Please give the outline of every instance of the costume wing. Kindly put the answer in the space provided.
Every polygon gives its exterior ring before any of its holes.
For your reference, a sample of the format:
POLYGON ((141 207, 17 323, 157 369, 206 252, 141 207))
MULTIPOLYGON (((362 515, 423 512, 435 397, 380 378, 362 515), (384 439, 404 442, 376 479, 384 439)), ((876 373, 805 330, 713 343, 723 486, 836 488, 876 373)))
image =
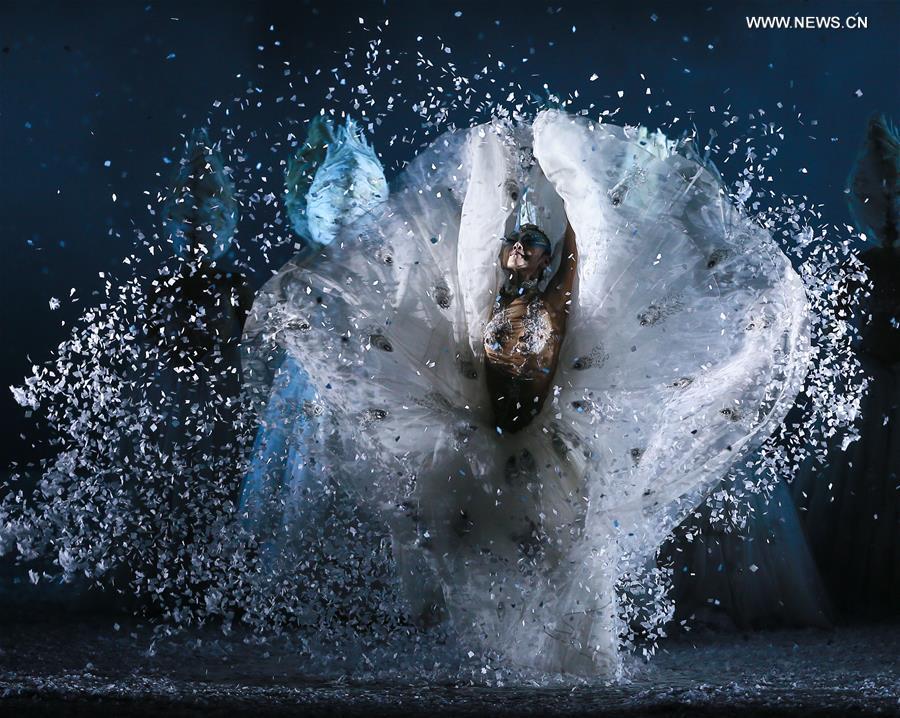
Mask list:
POLYGON ((404 170, 387 201, 342 230, 314 264, 290 263, 267 285, 254 310, 252 326, 303 366, 315 391, 309 409, 318 415, 318 439, 309 446, 321 467, 379 512, 392 529, 395 557, 414 616, 447 616, 463 639, 489 646, 515 665, 589 674, 615 670, 618 623, 615 583, 629 562, 652 553, 673 525, 744 453, 757 446, 781 420, 799 388, 807 364, 806 301, 801 282, 768 234, 731 207, 715 178, 699 165, 638 133, 553 111, 540 113, 533 126, 485 125, 440 136, 404 170), (498 238, 511 228, 517 200, 526 186, 540 199, 540 222, 553 240, 560 236, 569 216, 579 247, 578 281, 552 397, 530 426, 514 435, 500 435, 494 427, 482 364, 482 331, 498 286, 498 238))
POLYGON ((544 172, 564 200, 579 246, 578 286, 557 376, 559 392, 547 418, 549 430, 565 435, 591 458, 591 509, 595 521, 625 525, 654 544, 736 460, 770 435, 789 409, 805 376, 808 352, 807 304, 802 282, 767 231, 751 222, 727 199, 717 179, 700 165, 678 154, 658 150, 637 132, 610 125, 599 125, 559 112, 544 112, 534 124, 535 153, 544 172))

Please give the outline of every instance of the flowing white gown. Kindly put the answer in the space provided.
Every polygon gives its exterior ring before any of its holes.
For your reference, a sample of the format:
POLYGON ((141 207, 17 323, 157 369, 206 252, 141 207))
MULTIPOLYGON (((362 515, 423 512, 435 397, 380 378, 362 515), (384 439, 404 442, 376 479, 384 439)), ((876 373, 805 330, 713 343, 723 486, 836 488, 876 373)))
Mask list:
POLYGON ((786 415, 805 377, 808 354, 807 303, 802 282, 769 234, 731 205, 715 176, 657 136, 556 111, 543 111, 531 124, 498 122, 442 134, 405 169, 386 198, 342 230, 314 263, 290 262, 260 291, 244 337, 257 356, 286 351, 308 374, 315 398, 303 404, 317 435, 307 446, 316 466, 378 512, 391 529, 394 559, 411 613, 424 622, 445 620, 465 643, 497 652, 510 666, 564 674, 611 675, 620 667, 617 648, 622 621, 614 589, 619 576, 650 558, 670 530, 737 461, 759 447, 786 415), (499 283, 499 240, 513 225, 518 198, 526 188, 538 207, 538 223, 558 246, 568 216, 579 245, 578 276, 552 394, 532 424, 513 435, 496 430, 484 376, 482 335, 499 283))

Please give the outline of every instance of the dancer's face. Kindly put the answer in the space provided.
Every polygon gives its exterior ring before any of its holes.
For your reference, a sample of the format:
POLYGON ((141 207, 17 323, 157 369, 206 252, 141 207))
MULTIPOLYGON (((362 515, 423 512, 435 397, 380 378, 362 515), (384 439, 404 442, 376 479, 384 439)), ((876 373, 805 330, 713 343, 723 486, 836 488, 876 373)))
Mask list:
POLYGON ((502 268, 515 273, 527 279, 532 279, 540 275, 550 262, 550 255, 542 245, 530 241, 526 238, 514 241, 504 240, 500 255, 500 263, 502 268))

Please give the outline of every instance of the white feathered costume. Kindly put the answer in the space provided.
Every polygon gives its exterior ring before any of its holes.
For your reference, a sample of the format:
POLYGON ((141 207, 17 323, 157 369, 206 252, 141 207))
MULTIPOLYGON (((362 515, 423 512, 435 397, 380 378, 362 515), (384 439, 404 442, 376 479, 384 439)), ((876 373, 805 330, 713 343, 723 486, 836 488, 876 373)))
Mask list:
POLYGON ((543 111, 530 125, 497 122, 443 134, 400 174, 388 199, 348 212, 361 218, 343 227, 315 262, 287 264, 261 291, 247 326, 245 341, 256 352, 285 351, 307 371, 316 398, 305 405, 318 437, 306 447, 317 466, 378 512, 392 530, 394 556, 412 612, 424 621, 446 619, 463 640, 498 651, 511 666, 585 675, 610 675, 617 670, 619 619, 614 586, 624 567, 651 555, 674 525, 717 483, 736 460, 756 448, 783 419, 804 379, 808 354, 807 301, 801 281, 770 235, 730 204, 714 174, 646 132, 587 120, 559 111, 543 111), (540 226, 554 242, 562 236, 567 215, 578 241, 578 276, 552 394, 530 426, 510 436, 496 431, 484 377, 482 333, 500 282, 499 240, 515 223, 517 200, 526 188, 536 206, 540 226))

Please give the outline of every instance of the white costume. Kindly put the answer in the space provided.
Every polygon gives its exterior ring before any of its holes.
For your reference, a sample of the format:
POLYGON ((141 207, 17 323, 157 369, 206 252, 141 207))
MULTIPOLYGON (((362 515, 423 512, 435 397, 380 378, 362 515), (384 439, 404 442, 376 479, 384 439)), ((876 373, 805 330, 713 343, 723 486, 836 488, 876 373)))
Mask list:
POLYGON ((741 214, 726 198, 716 176, 665 142, 639 131, 546 110, 531 125, 489 124, 441 135, 402 172, 387 199, 372 204, 309 264, 289 263, 263 288, 248 321, 245 339, 258 352, 285 351, 306 370, 315 395, 305 406, 317 438, 304 447, 324 471, 380 514, 392 531, 394 556, 413 617, 448 621, 463 641, 497 651, 511 666, 590 675, 616 672, 619 623, 615 585, 622 572, 651 556, 667 534, 738 459, 759 446, 784 417, 804 379, 808 351, 807 304, 801 280, 769 234, 741 214), (515 223, 517 202, 526 188, 537 207, 537 223, 558 246, 568 217, 577 238, 578 275, 551 395, 539 415, 515 435, 497 432, 484 377, 483 334, 500 281, 499 240, 515 223))

